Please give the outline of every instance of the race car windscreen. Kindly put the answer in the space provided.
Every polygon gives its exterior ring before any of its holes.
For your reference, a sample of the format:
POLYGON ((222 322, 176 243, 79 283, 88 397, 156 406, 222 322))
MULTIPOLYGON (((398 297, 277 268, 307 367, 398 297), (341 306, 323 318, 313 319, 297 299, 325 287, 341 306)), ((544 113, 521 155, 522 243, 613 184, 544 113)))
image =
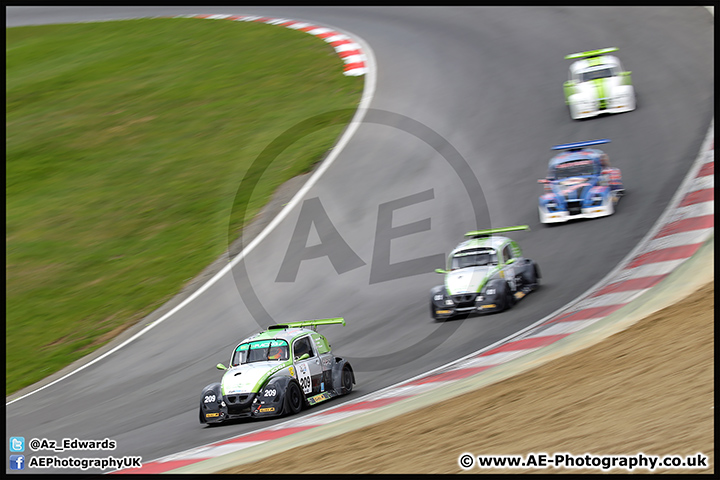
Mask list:
POLYGON ((614 76, 614 71, 612 67, 606 67, 604 68, 595 69, 591 70, 587 70, 580 72, 580 82, 587 82, 598 79, 611 77, 614 76))
POLYGON ((233 355, 232 366, 264 361, 283 361, 289 359, 289 348, 286 340, 274 339, 272 340, 265 340, 246 343, 239 345, 233 355))
POLYGON ((495 250, 485 248, 483 249, 463 250, 453 255, 451 268, 452 270, 470 267, 478 266, 497 265, 497 255, 495 250))
POLYGON ((587 160, 580 161, 568 162, 557 164, 554 169, 554 178, 558 179, 558 180, 566 178, 582 176, 588 176, 596 174, 596 168, 594 162, 587 160))

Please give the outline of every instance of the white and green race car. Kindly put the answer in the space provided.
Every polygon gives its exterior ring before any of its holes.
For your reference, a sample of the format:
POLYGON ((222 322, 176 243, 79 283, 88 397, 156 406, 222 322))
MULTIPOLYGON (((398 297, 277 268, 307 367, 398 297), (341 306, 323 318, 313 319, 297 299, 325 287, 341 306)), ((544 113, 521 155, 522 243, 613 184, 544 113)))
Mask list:
POLYGON ((326 338, 315 330, 319 325, 345 324, 344 318, 333 318, 295 322, 271 326, 266 330, 243 340, 232 351, 229 368, 219 363, 217 368, 225 371, 221 381, 205 386, 200 397, 199 422, 205 424, 217 424, 233 419, 247 417, 269 417, 298 413, 301 409, 352 391, 355 377, 352 367, 346 359, 334 355, 326 338))
POLYGON ((564 92, 566 101, 573 119, 582 119, 592 117, 605 113, 621 113, 636 109, 636 98, 631 79, 631 71, 624 71, 618 57, 606 54, 619 50, 613 47, 567 55, 564 59, 579 59, 570 65, 569 78, 564 84, 564 92))
POLYGON ((443 320, 460 315, 497 312, 510 308, 519 300, 539 286, 540 272, 536 263, 524 257, 518 244, 509 238, 496 234, 529 229, 528 225, 467 232, 465 236, 470 238, 459 244, 448 257, 446 270, 436 269, 437 273, 445 274, 444 285, 435 286, 430 293, 430 315, 437 320, 443 320))

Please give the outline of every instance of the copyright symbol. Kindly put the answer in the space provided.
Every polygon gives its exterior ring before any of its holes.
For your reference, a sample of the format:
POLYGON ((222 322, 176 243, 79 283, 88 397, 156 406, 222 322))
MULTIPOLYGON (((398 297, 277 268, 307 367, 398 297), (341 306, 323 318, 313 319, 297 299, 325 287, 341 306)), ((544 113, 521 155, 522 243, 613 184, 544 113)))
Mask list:
POLYGON ((474 456, 468 453, 465 453, 460 455, 458 462, 460 467, 466 470, 470 469, 474 464, 474 456))
POLYGON ((31 450, 36 451, 40 448, 40 441, 37 439, 32 439, 29 445, 31 450))

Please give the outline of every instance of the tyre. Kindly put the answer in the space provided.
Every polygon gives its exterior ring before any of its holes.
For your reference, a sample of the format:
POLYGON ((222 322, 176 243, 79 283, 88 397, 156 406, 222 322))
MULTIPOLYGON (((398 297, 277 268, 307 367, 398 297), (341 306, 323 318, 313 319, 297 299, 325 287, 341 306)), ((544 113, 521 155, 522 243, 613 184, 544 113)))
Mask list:
POLYGON ((612 194, 611 194, 609 195, 608 196, 608 201, 609 213, 606 215, 610 215, 614 214, 615 210, 615 203, 614 198, 612 194))
POLYGON ((435 312, 435 308, 431 300, 430 305, 430 314, 433 319, 438 320, 438 318, 435 312))
POLYGON ((199 413, 199 420, 201 424, 206 425, 207 428, 212 428, 217 426, 221 424, 221 422, 209 423, 205 421, 203 412, 201 406, 199 413))
POLYGON ((515 303, 515 298, 512 291, 507 283, 506 285, 505 283, 505 300, 502 312, 503 311, 507 310, 513 307, 515 303))
POLYGON ((439 322, 443 322, 450 317, 439 317, 435 312, 436 307, 435 306, 431 300, 430 305, 430 312, 431 316, 435 321, 439 322))
POLYGON ((287 415, 293 415, 297 413, 302 409, 303 403, 303 395, 297 382, 293 381, 288 384, 285 394, 284 409, 284 413, 287 415))
POLYGON ((523 292, 528 288, 532 290, 536 288, 539 283, 539 271, 536 263, 528 259, 527 262, 528 264, 524 270, 522 276, 522 284, 521 286, 523 292))
POLYGON ((352 392, 353 388, 353 375, 349 367, 347 365, 343 368, 342 375, 342 383, 344 394, 348 394, 352 392))

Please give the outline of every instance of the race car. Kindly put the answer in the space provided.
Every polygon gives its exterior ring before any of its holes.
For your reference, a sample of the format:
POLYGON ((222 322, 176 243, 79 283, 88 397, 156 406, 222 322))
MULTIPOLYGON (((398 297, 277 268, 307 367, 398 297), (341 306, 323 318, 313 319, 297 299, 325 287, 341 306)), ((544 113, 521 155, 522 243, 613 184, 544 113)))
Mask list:
POLYGON ((270 326, 266 330, 243 340, 232 351, 229 367, 218 363, 217 368, 225 372, 220 382, 211 384, 204 388, 200 397, 199 420, 201 424, 218 424, 228 420, 246 417, 271 417, 298 413, 301 409, 351 392, 355 383, 354 371, 347 360, 334 355, 326 338, 316 331, 319 325, 345 324, 343 317, 295 322, 270 326))
POLYGON ((575 219, 607 216, 614 213, 616 204, 624 193, 621 171, 617 168, 611 167, 609 163, 609 157, 601 150, 589 147, 610 142, 609 138, 554 146, 551 149, 564 151, 551 158, 546 179, 537 180, 544 185, 545 193, 539 197, 538 211, 541 223, 547 224, 564 222, 575 219))
POLYGON ((538 287, 541 275, 538 265, 530 259, 523 257, 521 250, 517 243, 509 238, 496 234, 529 229, 527 225, 472 231, 465 234, 469 238, 458 245, 448 256, 446 270, 436 268, 435 272, 445 275, 444 285, 435 286, 430 293, 430 313, 435 320, 442 321, 459 315, 498 312, 511 308, 519 300, 538 287))
POLYGON ((566 103, 569 107, 571 118, 576 119, 594 117, 603 113, 621 113, 636 109, 636 98, 632 84, 630 71, 624 71, 618 57, 606 54, 619 50, 613 47, 567 55, 564 59, 579 59, 571 64, 569 71, 569 80, 564 83, 564 91, 566 103))

